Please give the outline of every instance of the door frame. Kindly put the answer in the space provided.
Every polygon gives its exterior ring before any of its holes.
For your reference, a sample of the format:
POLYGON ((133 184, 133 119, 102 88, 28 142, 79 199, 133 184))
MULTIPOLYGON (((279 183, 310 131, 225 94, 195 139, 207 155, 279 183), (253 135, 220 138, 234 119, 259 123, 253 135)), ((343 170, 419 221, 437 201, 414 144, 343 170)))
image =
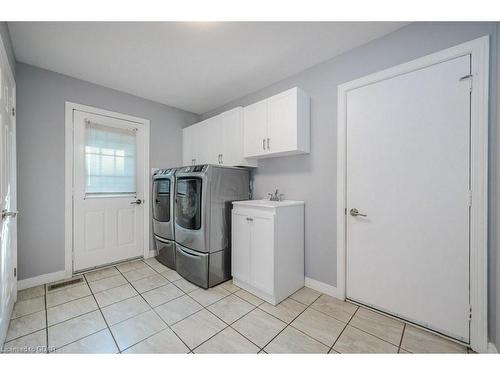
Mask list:
MULTIPOLYGON (((12 172, 13 176, 13 198, 15 210, 18 210, 17 177, 17 95, 17 85, 13 68, 8 58, 7 51, 4 42, 0 36, 0 63, 2 63, 6 69, 4 71, 11 81, 13 85, 12 92, 8 94, 12 96, 12 106, 10 109, 10 114, 12 125, 12 130, 14 139, 14 143, 12 145, 12 155, 15 168, 12 172), (12 109, 15 111, 13 115, 12 109)), ((12 238, 13 263, 15 275, 13 280, 14 284, 14 293, 8 307, 8 316, 7 325, 4 327, 0 327, 0 345, 3 345, 6 335, 10 318, 11 318, 14 305, 17 300, 18 292, 18 237, 18 220, 16 216, 15 218, 10 219, 15 221, 13 225, 15 234, 12 238)), ((0 143, 2 140, 3 134, 0 134, 0 143)), ((2 88, 0 85, 0 91, 2 88)))
POLYGON ((143 157, 144 161, 143 169, 144 179, 144 240, 144 250, 143 255, 145 259, 151 256, 149 246, 150 240, 149 236, 151 223, 150 216, 150 176, 150 121, 146 119, 94 107, 66 101, 65 104, 65 276, 70 278, 73 274, 73 202, 74 148, 74 134, 73 111, 76 110, 119 119, 136 123, 138 127, 142 127, 144 131, 144 153, 143 157))
POLYGON ((471 175, 472 202, 470 218, 470 302, 471 308, 470 345, 476 352, 487 352, 488 341, 487 328, 487 240, 488 206, 488 164, 489 54, 489 36, 484 36, 479 38, 352 81, 338 85, 337 151, 337 290, 339 297, 344 300, 346 296, 346 189, 346 174, 347 120, 346 115, 347 93, 351 90, 431 66, 467 54, 471 54, 472 77, 471 82, 473 88, 471 94, 471 175))

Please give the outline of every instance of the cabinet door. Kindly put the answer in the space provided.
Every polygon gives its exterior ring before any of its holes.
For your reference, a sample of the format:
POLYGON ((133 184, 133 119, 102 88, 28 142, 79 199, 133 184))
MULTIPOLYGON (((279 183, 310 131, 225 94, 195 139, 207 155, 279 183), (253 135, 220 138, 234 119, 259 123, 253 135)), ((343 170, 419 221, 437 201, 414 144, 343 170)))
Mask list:
POLYGON ((274 294, 274 217, 264 217, 254 216, 250 224, 252 228, 250 255, 251 260, 250 265, 251 282, 253 286, 269 294, 274 294))
POLYGON ((195 159, 196 159, 195 164, 206 164, 209 159, 209 144, 207 140, 209 133, 209 129, 206 125, 208 124, 206 120, 195 125, 194 138, 193 136, 194 142, 194 146, 193 144, 194 149, 195 159))
POLYGON ((183 165, 191 165, 192 163, 192 159, 194 159, 193 150, 193 135, 192 126, 191 126, 184 128, 182 131, 182 136, 183 158, 183 165))
POLYGON ((268 114, 267 101, 262 101, 248 106, 244 108, 244 157, 252 157, 262 155, 267 153, 266 141, 267 137, 267 126, 268 128, 267 120, 268 114))
POLYGON ((232 216, 232 248, 231 252, 232 272, 232 276, 244 282, 249 283, 251 282, 250 273, 250 258, 251 236, 250 232, 251 230, 250 222, 247 218, 247 216, 233 211, 232 216))
POLYGON ((222 127, 223 126, 221 115, 208 119, 203 122, 204 128, 202 132, 203 140, 203 152, 204 158, 202 164, 221 164, 221 159, 219 155, 221 155, 223 151, 223 139, 224 135, 222 127))
POLYGON ((269 145, 268 150, 271 154, 280 152, 293 151, 297 149, 297 89, 292 89, 272 97, 268 99, 268 131, 269 145))
POLYGON ((236 108, 236 109, 228 111, 220 115, 221 130, 222 136, 222 155, 221 160, 223 165, 234 166, 242 165, 241 162, 243 155, 242 151, 243 147, 243 137, 242 116, 242 112, 241 108, 236 108))

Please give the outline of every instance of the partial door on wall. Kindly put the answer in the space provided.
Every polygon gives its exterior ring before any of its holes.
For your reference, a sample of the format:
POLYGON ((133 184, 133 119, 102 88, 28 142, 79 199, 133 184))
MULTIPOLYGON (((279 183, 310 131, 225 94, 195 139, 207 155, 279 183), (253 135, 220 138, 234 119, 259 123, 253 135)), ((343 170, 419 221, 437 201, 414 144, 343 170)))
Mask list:
POLYGON ((346 294, 348 299, 397 316, 465 342, 470 342, 469 266, 470 208, 470 93, 471 55, 464 55, 408 73, 357 88, 347 92, 346 101, 347 160, 346 165, 346 294))
POLYGON ((73 110, 74 135, 73 198, 73 271, 79 271, 123 260, 143 256, 145 249, 145 207, 151 203, 145 201, 145 128, 140 124, 122 119, 81 111, 73 110))
POLYGON ((0 45, 0 209, 1 213, 0 222, 0 338, 0 347, 3 343, 6 335, 13 306, 17 297, 17 208, 16 185, 16 133, 15 110, 15 92, 16 88, 14 78, 10 70, 4 49, 0 45))

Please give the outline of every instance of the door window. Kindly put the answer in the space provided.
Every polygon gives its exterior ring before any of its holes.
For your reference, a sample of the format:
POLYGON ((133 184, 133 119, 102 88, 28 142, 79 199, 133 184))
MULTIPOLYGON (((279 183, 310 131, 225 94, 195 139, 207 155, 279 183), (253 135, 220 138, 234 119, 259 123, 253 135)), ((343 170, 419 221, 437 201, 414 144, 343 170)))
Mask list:
POLYGON ((155 220, 162 222, 166 222, 170 221, 170 204, 171 190, 170 179, 158 179, 153 181, 153 197, 154 201, 153 208, 153 216, 155 220))
POLYGON ((135 175, 136 171, 135 160, 136 136, 136 131, 131 129, 117 128, 94 123, 86 120, 85 125, 85 195, 102 194, 136 194, 136 180, 135 175))
POLYGON ((201 204, 202 182, 201 178, 181 178, 177 180, 176 191, 176 221, 181 227, 192 230, 198 230, 201 226, 201 204))

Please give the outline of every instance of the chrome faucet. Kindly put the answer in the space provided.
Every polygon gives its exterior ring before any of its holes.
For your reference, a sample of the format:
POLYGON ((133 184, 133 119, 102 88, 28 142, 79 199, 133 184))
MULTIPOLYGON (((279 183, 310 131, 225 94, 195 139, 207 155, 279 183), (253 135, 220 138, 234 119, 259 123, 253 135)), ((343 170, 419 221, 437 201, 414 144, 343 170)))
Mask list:
POLYGON ((274 194, 270 193, 268 193, 270 201, 282 201, 284 194, 279 194, 279 190, 277 189, 276 189, 274 194))

